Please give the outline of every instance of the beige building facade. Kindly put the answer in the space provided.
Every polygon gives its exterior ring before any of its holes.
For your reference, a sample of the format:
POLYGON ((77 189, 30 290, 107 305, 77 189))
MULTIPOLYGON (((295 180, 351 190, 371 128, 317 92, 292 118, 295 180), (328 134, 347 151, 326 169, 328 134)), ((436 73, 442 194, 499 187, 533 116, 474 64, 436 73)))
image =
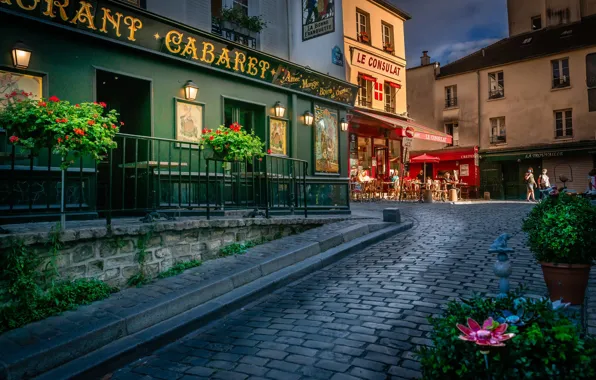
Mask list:
MULTIPOLYGON (((582 17, 584 11, 594 9, 591 1, 509 1, 509 17, 512 36, 443 67, 433 63, 408 70, 407 79, 410 85, 408 95, 410 113, 413 118, 425 122, 438 130, 453 134, 454 146, 445 146, 444 151, 477 146, 479 151, 480 193, 488 190, 493 198, 517 199, 525 196, 524 174, 530 165, 536 173, 546 168, 552 183, 563 187, 561 177, 566 177, 569 188, 582 193, 587 186, 587 174, 596 164, 596 32, 596 16, 582 17), (567 22, 548 26, 532 32, 524 29, 519 25, 532 25, 532 15, 540 8, 547 14, 548 7, 569 8, 572 16, 567 22), (518 7, 512 10, 512 2, 518 7)), ((414 150, 430 150, 429 146, 416 144, 414 150)))

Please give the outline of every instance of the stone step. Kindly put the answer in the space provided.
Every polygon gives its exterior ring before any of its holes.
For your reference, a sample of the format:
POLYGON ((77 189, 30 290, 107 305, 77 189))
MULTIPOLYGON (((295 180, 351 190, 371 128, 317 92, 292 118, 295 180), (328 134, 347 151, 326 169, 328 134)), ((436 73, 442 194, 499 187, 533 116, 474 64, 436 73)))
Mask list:
MULTIPOLYGON (((90 374, 105 373, 107 363, 122 364, 121 359, 131 360, 189 332, 277 287, 284 285, 333 262, 346 255, 412 227, 409 222, 399 224, 381 223, 375 220, 361 220, 335 231, 324 225, 330 232, 322 236, 309 232, 295 236, 305 238, 300 246, 287 247, 263 259, 249 252, 243 256, 220 259, 223 264, 244 261, 233 273, 225 272, 206 281, 197 281, 197 273, 188 273, 157 281, 153 284, 140 288, 125 289, 115 297, 5 333, 0 338, 0 379, 32 378, 39 375, 41 379, 95 378, 90 374), (59 329, 65 333, 45 340, 38 340, 45 333, 50 336, 53 329, 59 329), (87 318, 89 322, 82 326, 73 322, 87 318), (150 303, 139 301, 152 295, 150 303), (156 289, 164 292, 155 296, 156 289)), ((214 264, 197 268, 186 272, 218 273, 214 264)), ((284 239, 253 248, 257 252, 270 247, 279 249, 284 239)))

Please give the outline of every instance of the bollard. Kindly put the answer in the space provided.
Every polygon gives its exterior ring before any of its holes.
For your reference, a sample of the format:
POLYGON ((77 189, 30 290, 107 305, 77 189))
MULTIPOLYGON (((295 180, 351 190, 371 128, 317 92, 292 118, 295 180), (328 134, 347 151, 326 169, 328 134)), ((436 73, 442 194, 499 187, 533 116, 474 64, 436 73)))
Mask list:
POLYGON ((490 192, 484 192, 484 200, 490 200, 490 192))
POLYGON ((384 222, 397 223, 401 223, 401 217, 400 212, 398 208, 387 208, 383 210, 383 220, 384 222))
POLYGON ((512 248, 507 247, 507 241, 510 239, 511 235, 505 233, 499 236, 492 244, 489 248, 488 253, 497 253, 497 260, 494 265, 494 274, 500 278, 499 285, 499 298, 505 298, 510 288, 509 279, 508 279, 512 272, 512 267, 507 254, 514 252, 512 248))

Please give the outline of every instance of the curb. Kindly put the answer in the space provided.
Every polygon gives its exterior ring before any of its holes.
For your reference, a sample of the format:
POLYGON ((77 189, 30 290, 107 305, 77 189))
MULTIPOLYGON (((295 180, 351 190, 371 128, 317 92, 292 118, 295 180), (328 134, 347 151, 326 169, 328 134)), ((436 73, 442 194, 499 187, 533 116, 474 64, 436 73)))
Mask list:
MULTIPOLYGON (((322 252, 292 263, 285 267, 273 271, 217 297, 177 315, 110 343, 94 351, 64 364, 37 377, 38 380, 81 379, 99 378, 186 335, 214 320, 223 316, 277 289, 331 264, 366 247, 412 228, 413 223, 409 221, 377 230, 345 242, 349 237, 342 233, 344 243, 322 252)), ((363 229, 368 229, 369 225, 349 227, 345 232, 353 236, 361 234, 363 229)), ((272 270, 276 265, 270 264, 272 270)), ((278 258, 282 259, 291 253, 278 258)), ((296 252, 295 255, 304 257, 296 252)), ((238 276, 246 271, 234 275, 238 276)), ((329 240, 337 237, 333 236, 329 240)))

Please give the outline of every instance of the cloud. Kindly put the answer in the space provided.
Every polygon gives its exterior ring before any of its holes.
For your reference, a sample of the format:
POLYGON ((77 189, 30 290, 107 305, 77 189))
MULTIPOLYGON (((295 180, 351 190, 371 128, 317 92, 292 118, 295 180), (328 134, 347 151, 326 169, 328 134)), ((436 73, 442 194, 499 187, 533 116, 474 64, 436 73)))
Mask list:
POLYGON ((445 61, 443 64, 444 65, 466 56, 478 50, 494 43, 500 39, 494 38, 492 39, 486 39, 448 44, 442 45, 434 49, 434 54, 438 57, 444 57, 445 61))

